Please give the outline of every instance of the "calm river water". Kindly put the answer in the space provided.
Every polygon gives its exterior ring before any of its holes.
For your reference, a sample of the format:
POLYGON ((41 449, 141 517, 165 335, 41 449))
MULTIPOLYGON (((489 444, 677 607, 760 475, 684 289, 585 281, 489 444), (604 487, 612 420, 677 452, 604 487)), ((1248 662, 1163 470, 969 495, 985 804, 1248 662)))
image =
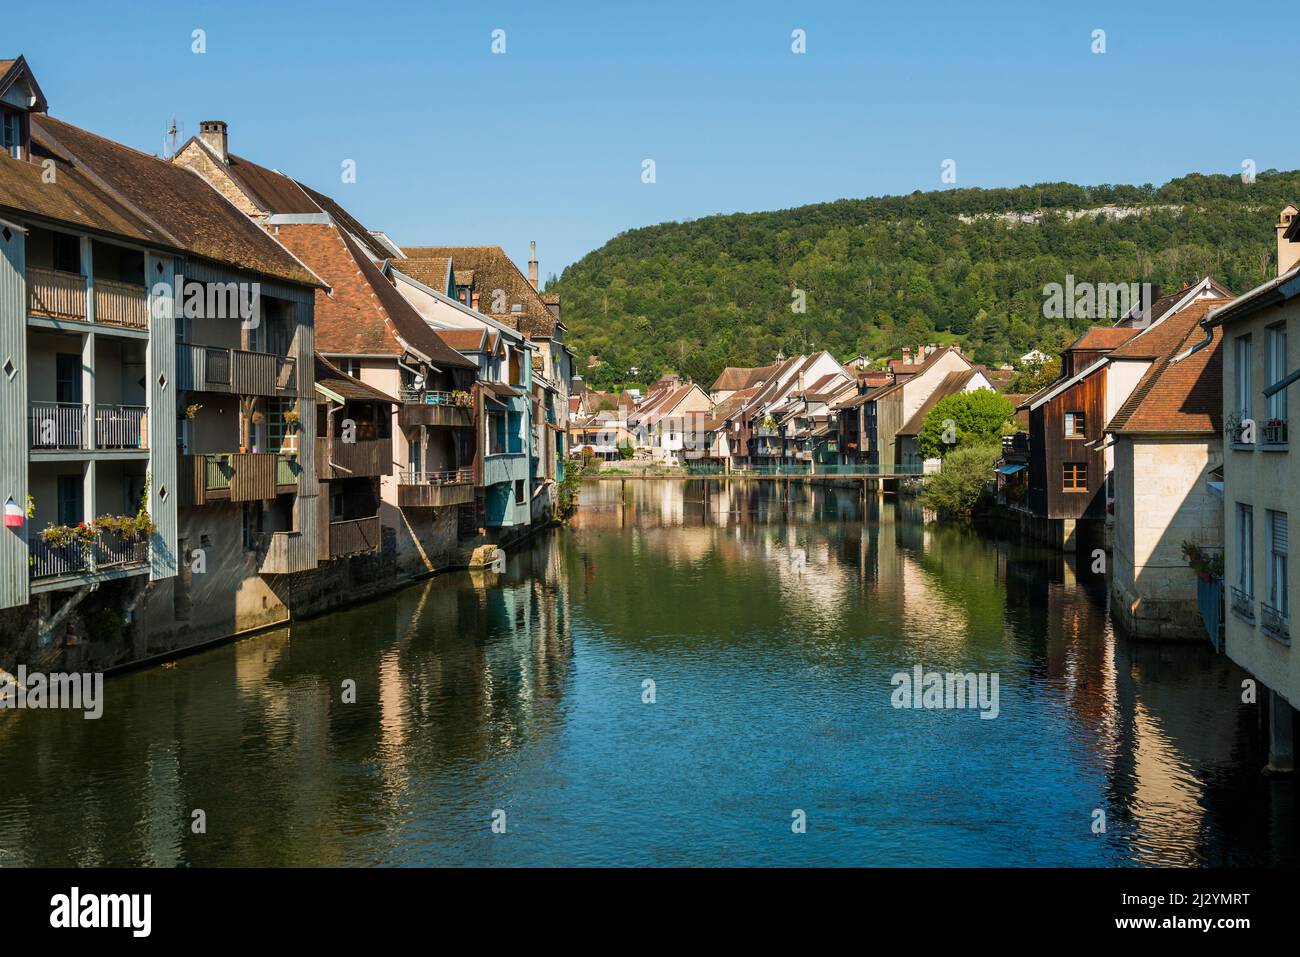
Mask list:
POLYGON ((1240 704, 1241 672, 1207 647, 1138 645, 1114 635, 1107 615, 1105 582, 1047 552, 963 527, 926 525, 909 501, 861 500, 856 492, 758 483, 608 482, 587 485, 574 527, 536 537, 497 578, 452 573, 363 606, 109 680, 100 721, 62 712, 8 712, 0 721, 0 865, 713 865, 1230 865, 1298 863, 1296 786, 1261 778, 1254 706, 1240 704), (892 674, 928 670, 997 674, 1000 713, 892 708, 892 674), (191 832, 193 810, 205 812, 206 834, 191 832), (356 681, 356 703, 341 702, 344 681, 356 681), (791 828, 801 810, 807 832, 791 828), (503 810, 505 834, 491 827, 503 810))

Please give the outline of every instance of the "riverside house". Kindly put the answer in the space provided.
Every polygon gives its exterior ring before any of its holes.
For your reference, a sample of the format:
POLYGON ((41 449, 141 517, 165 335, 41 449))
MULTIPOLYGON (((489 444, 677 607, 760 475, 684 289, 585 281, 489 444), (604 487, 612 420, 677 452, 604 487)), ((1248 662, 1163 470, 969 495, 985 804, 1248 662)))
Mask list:
POLYGON ((119 579, 137 579, 141 586, 115 594, 121 618, 143 603, 145 646, 103 648, 101 666, 201 642, 288 617, 275 576, 314 566, 319 540, 315 446, 292 447, 287 421, 314 434, 313 299, 323 282, 292 254, 189 172, 48 116, 44 97, 25 60, 0 61, 0 98, 20 137, 0 160, 0 365, 0 419, 5 446, 0 457, 0 493, 12 518, 0 540, 0 607, 26 606, 0 630, 17 636, 38 616, 44 633, 97 587, 119 579), (70 592, 50 622, 48 595, 70 592), (58 534, 81 523, 98 526, 93 533, 58 534), (123 522, 143 512, 147 522, 123 522))
MULTIPOLYGON (((1300 510, 1300 461, 1289 449, 1289 408, 1297 404, 1295 383, 1300 380, 1300 222, 1295 206, 1287 206, 1276 225, 1277 277, 1210 312, 1205 323, 1222 336, 1224 451, 1223 472, 1225 605, 1224 651, 1269 691, 1266 712, 1271 771, 1288 772, 1295 770, 1294 744, 1300 699, 1300 663, 1291 628, 1291 601, 1300 591, 1300 566, 1289 561, 1289 519, 1300 510)), ((1208 608, 1206 619, 1216 618, 1217 608, 1208 608)))

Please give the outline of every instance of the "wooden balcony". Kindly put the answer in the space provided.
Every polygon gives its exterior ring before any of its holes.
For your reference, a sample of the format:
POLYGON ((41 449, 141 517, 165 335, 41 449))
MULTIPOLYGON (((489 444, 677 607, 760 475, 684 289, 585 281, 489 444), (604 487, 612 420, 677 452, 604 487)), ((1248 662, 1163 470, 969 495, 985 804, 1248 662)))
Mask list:
POLYGON ((381 540, 381 528, 380 519, 377 515, 370 517, 329 522, 329 527, 328 557, 332 559, 350 555, 372 552, 379 548, 381 540))
POLYGON ((29 575, 34 580, 75 577, 113 569, 128 568, 147 564, 150 556, 150 536, 141 535, 124 538, 116 534, 99 531, 91 544, 72 543, 56 546, 47 544, 38 535, 32 537, 29 543, 29 575))
POLYGON ((94 301, 94 322, 142 330, 148 329, 150 316, 148 292, 143 286, 114 280, 96 278, 93 283, 94 301))
POLYGON ((28 265, 25 272, 29 315, 55 319, 87 321, 87 304, 86 299, 87 279, 84 275, 28 265))
POLYGON ((399 423, 403 426, 414 426, 473 427, 472 399, 469 393, 456 393, 441 391, 419 391, 403 387, 401 394, 403 404, 399 412, 399 423))
POLYGON ((278 531, 264 537, 263 549, 259 563, 259 574, 289 574, 310 570, 316 568, 317 560, 309 541, 300 531, 278 531))
POLYGON ((296 361, 291 357, 213 346, 177 344, 177 388, 182 389, 239 395, 278 396, 293 393, 297 386, 296 361))
POLYGON ((278 456, 274 453, 215 453, 211 454, 181 455, 178 468, 181 506, 198 506, 214 501, 255 501, 275 498, 277 494, 277 480, 278 456))
POLYGON ((348 443, 338 436, 331 439, 317 438, 317 475, 322 480, 382 476, 390 474, 393 468, 392 441, 390 437, 365 440, 348 443))
POLYGON ((400 472, 398 479, 398 505, 403 508, 446 507, 473 503, 475 493, 471 468, 437 472, 400 472))

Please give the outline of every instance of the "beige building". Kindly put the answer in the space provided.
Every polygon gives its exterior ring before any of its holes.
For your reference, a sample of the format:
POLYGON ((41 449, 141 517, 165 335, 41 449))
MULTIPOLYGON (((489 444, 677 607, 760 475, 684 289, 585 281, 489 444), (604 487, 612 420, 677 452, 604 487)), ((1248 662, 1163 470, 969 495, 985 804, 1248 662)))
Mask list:
POLYGON ((1299 401, 1292 379, 1300 363, 1300 224, 1295 207, 1286 207, 1277 226, 1278 276, 1210 314, 1208 321, 1221 330, 1223 338, 1223 404, 1225 424, 1224 497, 1225 555, 1225 652, 1267 689, 1271 770, 1293 772, 1296 709, 1300 704, 1300 658, 1292 646, 1290 627, 1290 600, 1300 589, 1300 573, 1289 561, 1289 520, 1300 508, 1300 462, 1288 452, 1288 405, 1299 401))

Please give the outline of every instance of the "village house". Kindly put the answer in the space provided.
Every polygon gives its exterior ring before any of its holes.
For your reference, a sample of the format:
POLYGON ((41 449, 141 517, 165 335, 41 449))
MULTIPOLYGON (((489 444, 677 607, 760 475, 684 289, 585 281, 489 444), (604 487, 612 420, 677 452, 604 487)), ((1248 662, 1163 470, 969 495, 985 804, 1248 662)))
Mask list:
POLYGON ((71 591, 54 620, 67 622, 78 602, 103 583, 134 578, 152 583, 133 592, 119 614, 144 620, 143 646, 111 649, 122 660, 199 643, 288 618, 283 576, 315 567, 321 532, 315 443, 299 443, 298 432, 315 435, 314 296, 324 282, 284 247, 188 171, 54 119, 25 60, 0 61, 0 97, 21 138, 0 160, 0 296, 5 376, 0 381, 0 417, 7 446, 0 458, 0 487, 9 526, 0 546, 0 607, 24 606, 34 597, 40 618, 49 612, 46 596, 71 591), (92 541, 57 531, 83 524, 96 528, 92 541))
POLYGON ((1205 323, 1222 336, 1223 406, 1225 451, 1223 465, 1224 577, 1227 613, 1224 617, 1224 651, 1269 691, 1265 713, 1270 749, 1269 769, 1281 773, 1294 772, 1297 711, 1300 706, 1300 659, 1294 649, 1290 627, 1290 600, 1300 587, 1300 571, 1289 560, 1289 524, 1300 497, 1300 461, 1289 453, 1289 405, 1300 377, 1300 219, 1294 206, 1287 206, 1276 225, 1277 277, 1209 313, 1205 323))
POLYGON ((667 465, 682 465, 688 451, 703 447, 702 423, 713 408, 713 403, 701 387, 693 383, 684 383, 675 378, 664 380, 649 392, 630 417, 629 426, 637 438, 637 448, 647 452, 657 462, 667 465))
POLYGON ((930 393, 912 416, 896 433, 900 463, 906 471, 928 474, 939 470, 941 459, 936 457, 925 458, 920 451, 919 438, 927 416, 939 401, 951 395, 985 389, 996 391, 984 369, 977 367, 948 373, 930 393))

